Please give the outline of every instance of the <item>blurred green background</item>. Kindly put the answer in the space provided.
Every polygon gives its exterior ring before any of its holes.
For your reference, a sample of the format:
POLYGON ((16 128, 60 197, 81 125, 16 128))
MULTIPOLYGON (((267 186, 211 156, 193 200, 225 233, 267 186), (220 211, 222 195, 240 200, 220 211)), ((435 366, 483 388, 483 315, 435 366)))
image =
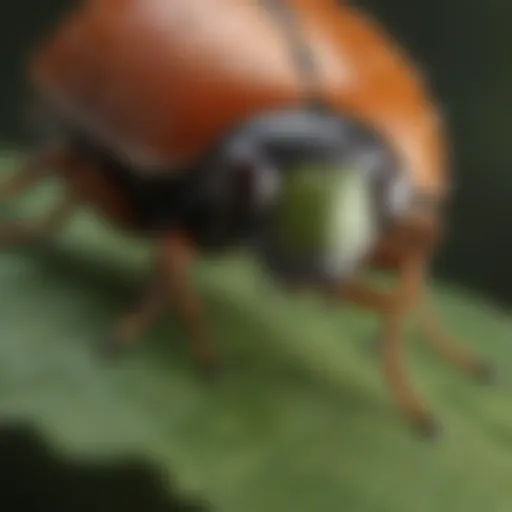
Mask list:
MULTIPOLYGON (((367 346, 377 335, 377 318, 355 309, 328 307, 318 299, 274 295, 249 261, 235 257, 221 262, 202 262, 196 276, 223 358, 226 373, 216 385, 207 388, 193 373, 183 333, 171 320, 147 335, 141 348, 117 366, 103 365, 96 350, 114 320, 138 292, 147 270, 148 247, 108 229, 100 220, 85 212, 60 237, 39 247, 0 254, 0 416, 13 414, 36 419, 51 439, 72 452, 106 455, 137 451, 168 468, 184 490, 201 495, 219 512, 482 512, 512 511, 512 422, 511 389, 512 358, 510 315, 476 296, 483 294, 509 305, 512 298, 512 249, 506 223, 512 212, 507 106, 512 106, 512 69, 506 60, 512 48, 511 5, 503 1, 433 0, 426 2, 368 0, 360 3, 373 11, 420 62, 446 110, 453 138, 456 185, 450 220, 450 233, 437 262, 437 275, 457 286, 434 284, 433 293, 450 329, 475 351, 499 366, 505 379, 500 389, 488 389, 475 385, 430 357, 411 330, 411 375, 430 406, 444 421, 448 433, 440 444, 425 443, 411 435, 394 408, 388 388, 381 382, 377 354, 367 346)), ((0 0, 0 140, 15 147, 27 139, 21 117, 24 93, 22 74, 25 58, 69 3, 64 0, 0 0)), ((53 200, 55 189, 51 183, 16 206, 19 215, 32 215, 53 200)), ((14 172, 19 155, 5 151, 0 154, 1 171, 14 172)))
MULTIPOLYGON (((428 2, 413 2, 406 0, 361 0, 353 3, 366 7, 383 21, 422 66, 446 112, 451 132, 455 159, 454 173, 456 184, 450 219, 450 232, 438 259, 436 270, 439 275, 507 303, 512 302, 512 243, 507 220, 512 219, 512 154, 509 141, 512 128, 509 112, 512 106, 512 67, 509 63, 512 45, 512 32, 509 27, 512 14, 512 3, 501 0, 432 0, 428 2)), ((23 70, 25 59, 38 39, 55 24, 59 14, 72 4, 71 0, 2 0, 0 10, 2 29, 0 33, 1 79, 0 86, 0 140, 21 141, 25 134, 21 115, 24 97, 23 70)))

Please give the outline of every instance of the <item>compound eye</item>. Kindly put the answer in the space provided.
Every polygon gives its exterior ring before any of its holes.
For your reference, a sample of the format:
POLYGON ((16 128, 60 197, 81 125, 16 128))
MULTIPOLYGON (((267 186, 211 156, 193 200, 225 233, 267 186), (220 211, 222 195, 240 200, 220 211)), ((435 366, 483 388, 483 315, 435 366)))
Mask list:
POLYGON ((231 187, 235 187, 236 193, 240 201, 245 201, 245 204, 250 204, 256 207, 261 208, 271 203, 278 193, 280 184, 280 173, 277 166, 265 152, 254 145, 244 141, 233 147, 222 165, 226 171, 227 179, 231 187))
POLYGON ((412 184, 405 178, 405 172, 394 178, 389 185, 388 200, 388 207, 392 217, 396 218, 406 213, 410 205, 413 192, 412 184))

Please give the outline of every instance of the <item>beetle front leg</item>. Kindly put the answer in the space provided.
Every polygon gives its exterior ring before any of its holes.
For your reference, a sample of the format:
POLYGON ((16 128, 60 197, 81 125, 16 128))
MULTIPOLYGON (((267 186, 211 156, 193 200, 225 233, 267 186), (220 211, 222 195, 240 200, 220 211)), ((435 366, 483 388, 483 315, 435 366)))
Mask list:
POLYGON ((425 437, 434 438, 439 434, 440 424, 425 406, 413 388, 406 368, 404 344, 405 340, 405 312, 397 312, 383 316, 382 360, 384 375, 397 401, 414 428, 425 437))
POLYGON ((171 295, 178 314, 186 329, 190 340, 195 360, 202 374, 207 377, 213 376, 217 370, 217 356, 209 327, 206 321, 202 303, 192 286, 190 280, 190 268, 195 259, 195 251, 187 240, 178 235, 169 235, 163 240, 161 253, 163 269, 168 283, 171 288, 171 295))
POLYGON ((341 298, 378 313, 382 318, 382 361, 384 375, 399 405, 413 426, 425 436, 432 437, 438 433, 439 424, 422 402, 414 390, 406 369, 404 344, 405 327, 408 314, 414 308, 422 286, 424 267, 422 257, 411 256, 405 260, 401 269, 400 282, 397 290, 391 293, 386 293, 374 290, 363 283, 357 282, 348 283, 341 292, 341 298))

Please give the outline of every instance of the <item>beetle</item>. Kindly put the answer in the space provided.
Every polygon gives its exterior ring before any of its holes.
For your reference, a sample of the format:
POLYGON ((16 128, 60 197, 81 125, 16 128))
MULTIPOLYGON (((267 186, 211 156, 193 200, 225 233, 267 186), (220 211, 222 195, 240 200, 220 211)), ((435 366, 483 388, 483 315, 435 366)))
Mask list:
POLYGON ((185 326, 198 367, 209 376, 219 361, 200 300, 188 281, 196 254, 221 254, 235 247, 249 246, 261 264, 276 281, 293 286, 305 287, 374 312, 382 319, 381 343, 383 372, 397 401, 410 423, 428 436, 438 432, 439 423, 412 388, 404 360, 404 323, 411 312, 417 311, 426 338, 439 354, 474 378, 489 380, 492 368, 454 342, 444 333, 425 291, 430 263, 440 242, 445 219, 444 208, 450 195, 449 150, 440 108, 414 62, 375 20, 357 8, 327 0, 88 0, 69 15, 29 62, 27 78, 43 135, 40 150, 1 187, 0 200, 5 201, 50 176, 58 176, 66 186, 62 202, 39 224, 3 225, 1 239, 3 248, 56 232, 80 205, 89 205, 120 230, 153 238, 156 249, 154 272, 139 302, 114 326, 107 345, 121 350, 132 345, 163 312, 172 296, 185 326), (359 278, 362 268, 390 269, 398 278, 391 292, 378 291, 359 278))

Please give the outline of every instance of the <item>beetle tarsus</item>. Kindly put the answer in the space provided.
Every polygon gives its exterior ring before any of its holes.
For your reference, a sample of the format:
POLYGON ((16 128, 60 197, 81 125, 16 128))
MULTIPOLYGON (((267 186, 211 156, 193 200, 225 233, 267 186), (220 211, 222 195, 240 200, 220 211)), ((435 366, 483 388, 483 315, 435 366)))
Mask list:
POLYGON ((480 362, 477 366, 475 373, 475 378, 480 382, 485 385, 494 386, 498 385, 500 381, 500 377, 499 373, 494 366, 484 362, 480 362))
POLYGON ((383 342, 380 332, 378 335, 373 334, 367 338, 365 345, 366 350, 368 351, 369 355, 374 356, 379 356, 382 348, 383 342))
POLYGON ((414 428, 417 433, 425 440, 430 441, 439 441, 443 437, 444 433, 444 429, 442 423, 432 416, 425 416, 419 420, 414 424, 414 428))
POLYGON ((110 361, 118 360, 119 359, 129 352, 132 347, 133 349, 133 344, 121 339, 118 337, 113 337, 111 336, 105 341, 100 345, 100 351, 103 359, 110 361))
POLYGON ((197 364, 197 368, 201 379, 207 382, 212 382, 218 380, 221 373, 219 364, 217 362, 209 361, 202 361, 197 364))

